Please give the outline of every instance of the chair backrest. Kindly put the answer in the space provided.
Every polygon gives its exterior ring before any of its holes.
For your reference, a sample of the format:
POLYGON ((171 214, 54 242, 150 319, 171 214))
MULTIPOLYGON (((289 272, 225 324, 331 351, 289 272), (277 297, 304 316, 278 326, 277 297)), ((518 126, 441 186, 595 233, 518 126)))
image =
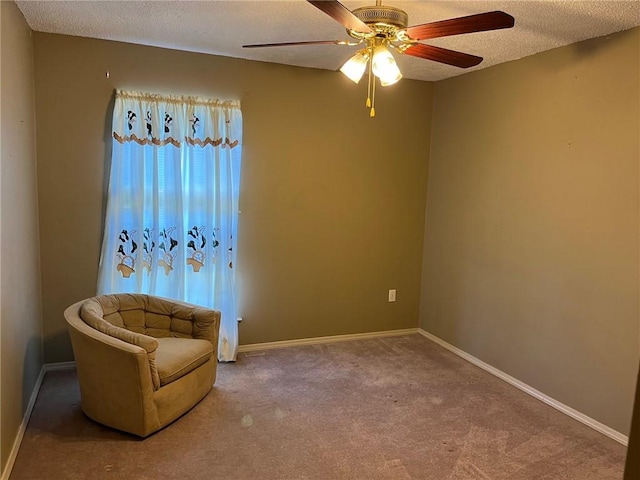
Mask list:
POLYGON ((86 310, 99 315, 113 326, 123 328, 133 332, 157 338, 171 337, 188 338, 201 338, 213 340, 204 336, 198 327, 198 322, 194 321, 197 317, 216 315, 212 311, 168 299, 141 294, 114 294, 95 297, 86 301, 81 313, 86 310))
POLYGON ((101 319, 113 326, 130 332, 155 338, 164 338, 169 337, 202 339, 210 341, 217 356, 218 344, 218 328, 220 320, 220 312, 169 299, 142 294, 112 294, 98 296, 85 300, 80 307, 80 316, 84 322, 100 330, 104 329, 92 324, 101 319), (217 327, 211 329, 212 324, 217 327))

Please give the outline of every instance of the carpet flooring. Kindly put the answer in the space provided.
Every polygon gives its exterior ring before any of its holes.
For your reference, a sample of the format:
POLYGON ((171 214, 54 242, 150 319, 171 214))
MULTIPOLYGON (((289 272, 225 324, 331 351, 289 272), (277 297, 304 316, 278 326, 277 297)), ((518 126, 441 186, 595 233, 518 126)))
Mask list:
POLYGON ((145 480, 173 479, 188 480, 354 479, 505 480, 622 479, 626 448, 533 398, 416 334, 405 336, 287 348, 240 354, 237 362, 219 365, 217 382, 212 392, 191 411, 161 431, 144 440, 96 424, 81 413, 79 390, 74 370, 50 372, 46 374, 11 475, 10 480, 92 479, 145 480))

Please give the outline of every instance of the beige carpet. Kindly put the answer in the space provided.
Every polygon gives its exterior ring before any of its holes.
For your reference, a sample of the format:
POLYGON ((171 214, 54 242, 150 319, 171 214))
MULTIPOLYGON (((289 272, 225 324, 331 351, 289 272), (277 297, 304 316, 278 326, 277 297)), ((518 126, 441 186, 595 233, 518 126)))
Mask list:
POLYGON ((419 335, 311 346, 301 346, 241 355, 235 364, 220 364, 215 390, 183 418, 143 441, 94 423, 81 413, 75 371, 50 372, 45 378, 10 480, 93 479, 143 480, 174 479, 323 479, 418 479, 441 480, 622 479, 625 447, 564 415, 459 358, 419 335))

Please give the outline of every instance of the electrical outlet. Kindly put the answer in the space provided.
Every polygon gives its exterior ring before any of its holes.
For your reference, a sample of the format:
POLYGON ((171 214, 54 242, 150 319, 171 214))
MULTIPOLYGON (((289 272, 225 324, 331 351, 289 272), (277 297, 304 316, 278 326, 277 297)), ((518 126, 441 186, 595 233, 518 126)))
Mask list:
POLYGON ((389 289, 388 300, 390 302, 395 302, 396 300, 396 290, 394 289, 390 290, 389 289))

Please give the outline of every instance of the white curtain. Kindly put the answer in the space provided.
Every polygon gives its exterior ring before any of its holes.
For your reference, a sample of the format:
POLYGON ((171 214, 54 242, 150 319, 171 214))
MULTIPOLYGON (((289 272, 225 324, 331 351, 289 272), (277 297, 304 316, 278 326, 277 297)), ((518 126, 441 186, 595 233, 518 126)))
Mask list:
POLYGON ((113 115, 113 148, 107 209, 98 280, 98 293, 137 292, 177 299, 217 309, 222 313, 219 349, 219 360, 235 361, 238 341, 234 278, 236 258, 238 207, 242 136, 242 118, 239 102, 211 100, 193 97, 164 96, 117 90, 113 115))

